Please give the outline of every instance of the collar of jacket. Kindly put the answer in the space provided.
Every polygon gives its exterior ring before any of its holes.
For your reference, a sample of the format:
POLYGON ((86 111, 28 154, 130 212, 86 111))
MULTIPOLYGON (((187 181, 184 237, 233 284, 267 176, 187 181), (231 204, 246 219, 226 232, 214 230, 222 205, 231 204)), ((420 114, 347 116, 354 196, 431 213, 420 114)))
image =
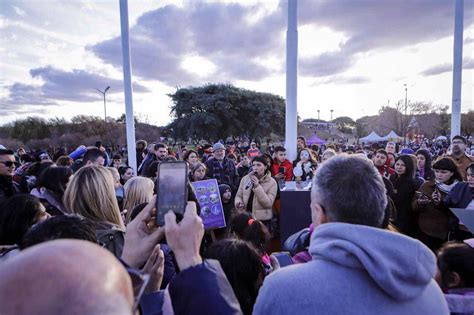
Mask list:
POLYGON ((266 172, 268 173, 264 174, 264 176, 259 179, 260 184, 261 183, 268 182, 270 180, 271 176, 271 172, 266 172))

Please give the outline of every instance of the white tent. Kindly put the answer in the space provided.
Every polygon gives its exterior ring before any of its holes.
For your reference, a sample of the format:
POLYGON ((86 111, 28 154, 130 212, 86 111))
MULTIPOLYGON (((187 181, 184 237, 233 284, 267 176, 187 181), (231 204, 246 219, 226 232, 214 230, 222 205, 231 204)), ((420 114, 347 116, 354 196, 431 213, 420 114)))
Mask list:
POLYGON ((388 141, 391 140, 397 140, 402 139, 404 138, 399 136, 392 130, 391 129, 390 133, 389 133, 384 137, 383 138, 383 139, 388 141))
POLYGON ((359 141, 368 143, 371 142, 379 142, 384 141, 384 138, 380 137, 378 134, 373 131, 367 136, 363 138, 360 138, 359 141))

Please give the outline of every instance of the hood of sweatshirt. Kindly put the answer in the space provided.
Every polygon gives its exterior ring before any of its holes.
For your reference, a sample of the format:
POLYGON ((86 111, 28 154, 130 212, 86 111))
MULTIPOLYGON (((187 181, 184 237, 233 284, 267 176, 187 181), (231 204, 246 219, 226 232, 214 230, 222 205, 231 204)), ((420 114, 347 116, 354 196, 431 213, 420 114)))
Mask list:
POLYGON ((436 260, 434 255, 428 248, 418 241, 400 234, 376 228, 360 225, 341 223, 326 223, 317 227, 312 235, 309 250, 313 260, 322 259, 333 262, 344 267, 356 269, 365 270, 370 277, 386 294, 399 301, 409 300, 419 296, 436 274, 436 260))

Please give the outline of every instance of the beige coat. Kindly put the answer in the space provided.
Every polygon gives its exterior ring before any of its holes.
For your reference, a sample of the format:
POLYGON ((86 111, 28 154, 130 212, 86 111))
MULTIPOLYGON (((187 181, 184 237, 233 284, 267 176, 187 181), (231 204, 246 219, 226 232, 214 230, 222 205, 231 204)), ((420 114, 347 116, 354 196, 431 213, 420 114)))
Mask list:
POLYGON ((273 215, 272 208, 276 197, 277 191, 277 184, 276 180, 272 178, 270 173, 268 173, 259 180, 259 186, 255 188, 250 189, 245 189, 245 187, 250 180, 249 175, 244 176, 241 181, 235 199, 235 203, 236 207, 239 202, 242 202, 246 209, 249 200, 251 191, 253 190, 254 194, 252 215, 258 220, 268 220, 272 219, 273 215))

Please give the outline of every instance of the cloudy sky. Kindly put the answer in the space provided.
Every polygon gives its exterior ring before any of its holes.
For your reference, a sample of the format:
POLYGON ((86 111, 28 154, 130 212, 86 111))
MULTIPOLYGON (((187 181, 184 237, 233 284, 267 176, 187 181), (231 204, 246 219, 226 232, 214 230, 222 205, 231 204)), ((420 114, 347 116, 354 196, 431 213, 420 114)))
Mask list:
MULTIPOLYGON (((330 109, 334 109, 334 116, 350 116, 355 119, 365 115, 375 114, 382 105, 393 104, 404 97, 404 83, 408 86, 409 101, 422 101, 450 105, 452 94, 452 60, 454 17, 454 0, 298 0, 299 44, 299 69, 298 112, 302 118, 317 117, 316 110, 321 110, 321 119, 330 119, 330 109)), ((172 93, 176 88, 217 82, 232 83, 240 87, 274 93, 285 97, 285 67, 286 1, 176 1, 129 0, 129 9, 135 114, 160 126, 170 122, 168 93, 172 93)), ((118 118, 125 111, 123 89, 119 0, 68 1, 56 0, 1 0, 0 5, 0 124, 33 115, 44 117, 71 117, 81 114, 103 116, 102 96, 95 90, 111 86, 107 99, 107 115, 118 118)), ((465 4, 462 112, 473 109, 474 71, 474 1, 466 0, 465 4)))

